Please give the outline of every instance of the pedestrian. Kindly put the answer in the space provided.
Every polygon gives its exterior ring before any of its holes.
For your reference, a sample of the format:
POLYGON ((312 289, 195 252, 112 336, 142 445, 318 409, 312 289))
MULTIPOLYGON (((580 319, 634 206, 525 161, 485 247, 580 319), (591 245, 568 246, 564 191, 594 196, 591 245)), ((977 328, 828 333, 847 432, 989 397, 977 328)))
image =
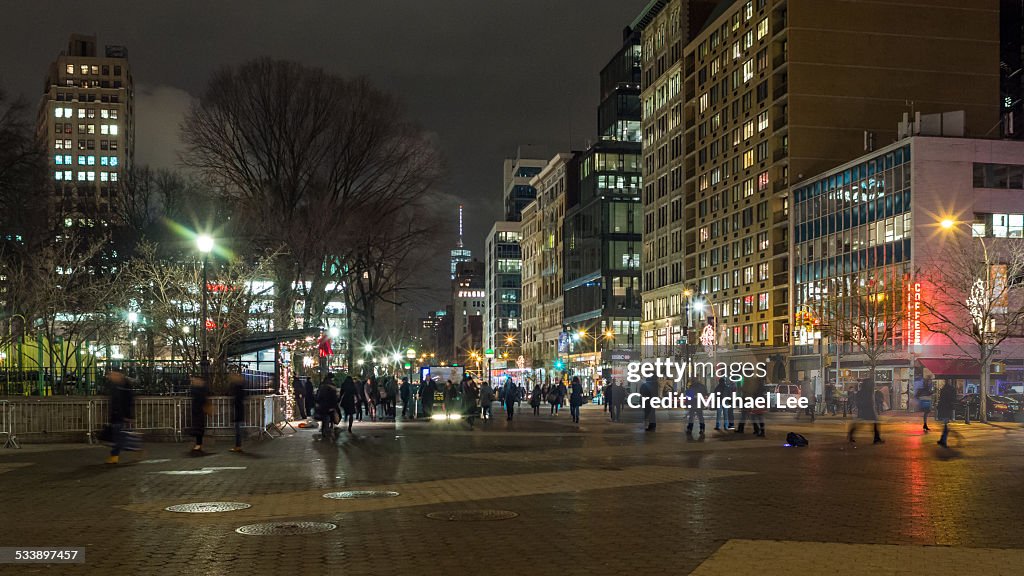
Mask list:
POLYGON ((419 387, 420 399, 423 407, 424 417, 428 418, 432 418, 433 406, 435 399, 436 385, 434 381, 430 379, 422 380, 419 387))
POLYGON ((931 378, 926 378, 923 382, 922 386, 916 391, 915 395, 922 411, 923 423, 923 431, 929 431, 928 422, 928 417, 931 407, 934 390, 932 384, 931 378))
POLYGON ((374 376, 370 376, 367 380, 364 386, 364 394, 366 403, 371 421, 376 421, 377 417, 377 408, 379 401, 379 392, 376 380, 374 376))
POLYGON ((602 395, 602 399, 603 411, 609 413, 609 417, 611 420, 611 399, 613 387, 613 382, 609 379, 608 383, 603 387, 601 397, 602 395))
POLYGON ((885 443, 880 436, 880 427, 875 410, 875 396, 873 388, 873 382, 869 377, 860 382, 859 390, 856 395, 857 411, 857 419, 851 424, 848 435, 848 439, 851 443, 855 442, 855 432, 858 427, 858 421, 873 422, 874 437, 873 444, 885 443))
MULTIPOLYGON (((404 411, 402 412, 403 418, 406 418, 412 407, 410 405, 411 389, 408 377, 402 377, 402 383, 399 388, 399 392, 404 411)), ((415 410, 410 411, 415 415, 415 410)))
POLYGON ((312 418, 315 407, 315 395, 312 380, 308 376, 301 378, 303 389, 303 396, 305 407, 306 418, 312 418))
POLYGON ((321 439, 333 438, 336 432, 335 426, 337 413, 338 401, 338 392, 333 382, 333 374, 328 373, 325 377, 318 388, 316 402, 317 402, 316 413, 321 422, 321 439))
MULTIPOLYGON (((740 416, 738 424, 735 426, 734 433, 741 434, 745 433, 744 431, 746 422, 751 416, 751 410, 747 406, 745 399, 751 396, 754 390, 754 383, 744 379, 737 383, 736 388, 736 394, 741 400, 740 416)), ((755 427, 755 436, 758 431, 755 427)))
POLYGON ((699 420, 699 439, 705 438, 705 424, 703 411, 699 406, 700 397, 708 395, 706 387, 702 382, 697 379, 692 379, 686 392, 686 396, 689 401, 689 406, 686 431, 688 440, 692 435, 695 417, 699 420))
POLYGON ((506 420, 511 422, 513 419, 515 407, 519 400, 519 389, 510 376, 506 380, 504 387, 504 399, 506 415, 506 420))
POLYGON ((378 402, 378 414, 381 420, 387 420, 390 416, 390 399, 388 391, 388 377, 385 377, 382 382, 377 382, 378 402))
MULTIPOLYGON (((814 410, 815 406, 815 400, 814 385, 812 381, 808 380, 804 380, 801 385, 801 395, 807 402, 807 407, 803 409, 803 412, 809 416, 812 423, 815 421, 815 414, 814 410)), ((801 413, 801 409, 797 407, 796 419, 799 420, 801 413)))
POLYGON ((827 383, 824 390, 825 409, 829 411, 832 416, 836 416, 836 389, 835 385, 831 383, 827 383))
POLYGON ((557 415, 564 404, 568 391, 566 385, 563 381, 560 381, 555 389, 556 400, 554 410, 554 414, 557 415))
POLYGON ((727 430, 730 426, 728 419, 728 409, 723 407, 722 398, 728 396, 730 392, 728 381, 725 377, 720 377, 713 391, 716 399, 716 417, 714 431, 727 430))
POLYGON ((954 412, 956 401, 956 394, 955 385, 951 382, 947 382, 940 390, 937 404, 936 417, 943 422, 943 432, 937 444, 943 447, 948 447, 947 443, 949 432, 949 423, 954 417, 954 412))
POLYGON ((242 452, 242 429, 244 425, 245 417, 245 398, 246 394, 244 377, 239 373, 233 373, 229 375, 229 384, 232 397, 233 419, 235 434, 235 445, 229 450, 232 452, 242 452))
POLYGON ((110 399, 109 421, 112 445, 109 456, 106 461, 107 464, 118 464, 120 452, 125 449, 128 436, 125 427, 134 419, 134 396, 127 382, 125 375, 120 370, 112 370, 107 373, 107 379, 112 384, 110 399))
MULTIPOLYGON (((765 420, 764 415, 768 408, 755 408, 750 409, 749 411, 755 436, 765 437, 765 420)), ((753 398, 759 398, 766 397, 767 393, 767 389, 763 378, 758 378, 756 382, 756 387, 753 393, 753 398)))
POLYGON ((651 405, 650 400, 659 395, 659 385, 657 379, 652 376, 647 378, 641 386, 639 391, 645 402, 643 403, 644 425, 646 431, 651 432, 656 431, 656 415, 655 410, 651 405))
POLYGON ((307 419, 306 407, 304 400, 304 386, 301 380, 297 376, 293 381, 293 386, 294 404, 299 414, 300 419, 304 420, 307 419))
MULTIPOLYGON (((339 392, 340 398, 339 403, 341 408, 344 413, 344 419, 347 423, 347 431, 351 434, 355 415, 357 408, 357 399, 359 395, 359 391, 352 377, 347 375, 339 392)), ((407 380, 402 384, 407 386, 407 380)))
POLYGON ((489 384, 485 383, 480 386, 479 393, 479 400, 481 411, 481 418, 486 421, 491 419, 492 404, 494 400, 494 391, 489 384))
POLYGON ((621 382, 615 382, 612 388, 612 420, 615 422, 621 422, 621 416, 623 408, 626 403, 627 391, 621 382))
POLYGON ((486 383, 478 387, 471 376, 464 377, 461 387, 461 394, 463 405, 463 413, 466 417, 471 430, 475 427, 475 420, 479 415, 481 410, 479 404, 482 389, 490 389, 486 383))
POLYGON ((874 404, 876 414, 881 414, 884 410, 884 396, 881 390, 875 387, 874 394, 874 404))
POLYGON ((457 395, 454 383, 450 379, 445 383, 444 394, 444 409, 446 417, 450 417, 451 414, 459 412, 456 403, 457 395))
POLYGON ((533 410, 533 415, 539 415, 539 411, 543 394, 543 390, 541 385, 537 384, 534 388, 532 393, 530 397, 530 404, 533 410))
POLYGON ((570 399, 570 411, 573 422, 578 424, 580 421, 580 409, 583 403, 583 388, 580 380, 578 376, 574 376, 571 382, 570 399))
POLYGON ((211 409, 209 397, 209 390, 204 376, 200 375, 193 375, 191 378, 191 386, 190 390, 191 400, 191 410, 192 430, 195 441, 191 453, 194 457, 203 454, 203 442, 206 424, 206 418, 211 409))

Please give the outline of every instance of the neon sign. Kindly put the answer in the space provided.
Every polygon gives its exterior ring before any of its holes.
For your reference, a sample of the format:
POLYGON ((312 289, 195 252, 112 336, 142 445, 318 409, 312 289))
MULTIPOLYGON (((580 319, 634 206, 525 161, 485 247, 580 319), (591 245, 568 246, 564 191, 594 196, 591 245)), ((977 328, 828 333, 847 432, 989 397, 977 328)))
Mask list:
POLYGON ((921 341, 921 283, 906 283, 905 300, 906 326, 904 332, 904 338, 907 345, 912 346, 920 345, 921 341))

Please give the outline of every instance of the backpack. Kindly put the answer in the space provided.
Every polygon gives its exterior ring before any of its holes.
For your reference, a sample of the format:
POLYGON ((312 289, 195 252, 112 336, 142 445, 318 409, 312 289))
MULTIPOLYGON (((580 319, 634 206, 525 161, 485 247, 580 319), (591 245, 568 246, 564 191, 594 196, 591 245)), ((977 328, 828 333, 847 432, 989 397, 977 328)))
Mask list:
POLYGON ((788 432, 786 439, 788 445, 795 447, 804 447, 808 446, 808 441, 803 435, 793 432, 788 432))

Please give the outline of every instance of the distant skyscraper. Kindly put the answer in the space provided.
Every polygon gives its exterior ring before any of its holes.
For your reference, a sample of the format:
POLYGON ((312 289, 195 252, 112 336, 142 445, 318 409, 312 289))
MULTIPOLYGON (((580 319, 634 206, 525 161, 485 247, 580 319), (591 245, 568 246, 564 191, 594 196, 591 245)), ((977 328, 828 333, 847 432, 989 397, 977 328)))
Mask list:
POLYGON ((116 223, 119 219, 118 200, 119 184, 132 165, 134 154, 133 84, 125 47, 106 45, 102 55, 98 55, 96 37, 72 34, 67 47, 50 66, 45 84, 39 119, 39 136, 46 144, 55 187, 50 217, 89 226, 91 221, 116 223))
POLYGON ((450 251, 450 279, 455 281, 456 277, 457 267, 460 262, 468 262, 472 260, 472 252, 468 249, 464 248, 463 237, 463 207, 460 203, 459 207, 458 224, 458 237, 457 246, 450 251))

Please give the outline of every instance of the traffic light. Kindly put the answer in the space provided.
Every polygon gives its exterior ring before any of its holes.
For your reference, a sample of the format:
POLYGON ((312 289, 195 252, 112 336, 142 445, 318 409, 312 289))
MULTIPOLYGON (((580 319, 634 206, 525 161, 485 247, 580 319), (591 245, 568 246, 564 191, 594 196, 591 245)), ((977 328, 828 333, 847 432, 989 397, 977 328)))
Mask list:
POLYGON ((557 370, 563 370, 564 368, 564 363, 563 361, 559 359, 560 360, 556 360, 554 364, 554 368, 557 370))
POLYGON ((459 367, 459 364, 455 363, 451 364, 452 367, 459 367))

